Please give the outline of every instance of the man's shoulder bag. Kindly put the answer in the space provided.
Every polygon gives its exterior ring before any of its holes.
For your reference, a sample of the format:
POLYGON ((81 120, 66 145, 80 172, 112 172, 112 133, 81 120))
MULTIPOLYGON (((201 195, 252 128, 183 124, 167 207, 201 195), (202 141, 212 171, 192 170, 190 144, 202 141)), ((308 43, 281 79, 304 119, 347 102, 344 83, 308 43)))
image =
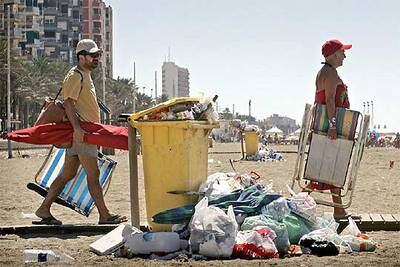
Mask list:
MULTIPOLYGON (((63 104, 63 101, 57 99, 60 94, 62 90, 62 86, 53 100, 48 97, 46 97, 45 101, 42 106, 41 111, 34 125, 35 126, 41 125, 43 124, 63 122, 68 120, 63 104)), ((62 144, 54 144, 55 147, 62 148, 69 148, 72 146, 72 142, 68 143, 62 144)), ((83 76, 81 72, 76 69, 74 70, 79 73, 81 77, 81 91, 82 89, 83 76)))

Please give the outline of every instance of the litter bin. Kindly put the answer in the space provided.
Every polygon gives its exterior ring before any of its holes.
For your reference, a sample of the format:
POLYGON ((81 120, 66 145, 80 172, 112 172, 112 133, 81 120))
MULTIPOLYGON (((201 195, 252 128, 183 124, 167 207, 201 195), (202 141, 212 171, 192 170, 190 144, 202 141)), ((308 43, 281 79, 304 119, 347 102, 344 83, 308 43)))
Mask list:
POLYGON ((130 121, 131 125, 139 130, 141 137, 144 175, 145 193, 147 216, 147 222, 153 231, 171 231, 171 225, 157 224, 152 222, 152 216, 162 211, 197 202, 198 197, 181 194, 179 195, 166 192, 179 190, 186 191, 197 191, 201 183, 206 180, 207 176, 208 160, 208 136, 213 128, 218 127, 218 124, 211 124, 207 121, 196 121, 192 120, 180 121, 142 121, 134 120, 136 116, 133 114, 130 121))
POLYGON ((246 156, 255 155, 258 151, 259 136, 258 133, 253 131, 254 132, 244 132, 245 138, 246 156))

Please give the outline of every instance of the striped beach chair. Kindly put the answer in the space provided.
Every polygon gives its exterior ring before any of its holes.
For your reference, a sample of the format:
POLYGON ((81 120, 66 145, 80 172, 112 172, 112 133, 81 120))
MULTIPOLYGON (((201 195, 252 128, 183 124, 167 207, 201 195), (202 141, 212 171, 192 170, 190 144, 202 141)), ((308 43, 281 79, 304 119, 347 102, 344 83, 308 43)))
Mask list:
MULTIPOLYGON (((86 176, 86 173, 82 166, 79 166, 76 176, 66 184, 64 188, 55 201, 57 203, 72 209, 81 214, 88 217, 94 206, 94 201, 89 192, 86 176)), ((49 153, 44 163, 35 176, 35 183, 28 183, 27 187, 43 196, 46 196, 51 184, 61 173, 63 169, 65 156, 65 149, 52 148, 49 153)), ((112 174, 116 166, 116 162, 100 153, 98 155, 98 164, 100 172, 99 181, 105 195, 109 186, 112 174)))
POLYGON ((345 199, 342 205, 320 199, 315 199, 317 203, 329 206, 348 208, 351 203, 360 163, 366 142, 367 132, 369 125, 369 115, 364 115, 357 111, 341 108, 337 108, 336 113, 336 124, 338 136, 337 140, 330 140, 327 136, 329 126, 326 106, 318 104, 313 106, 307 104, 305 110, 302 123, 294 175, 292 179, 291 187, 293 191, 296 184, 302 190, 326 194, 332 194, 323 190, 314 189, 306 186, 311 181, 343 189, 341 197, 345 199), (308 138, 311 133, 311 142, 308 142, 308 138))

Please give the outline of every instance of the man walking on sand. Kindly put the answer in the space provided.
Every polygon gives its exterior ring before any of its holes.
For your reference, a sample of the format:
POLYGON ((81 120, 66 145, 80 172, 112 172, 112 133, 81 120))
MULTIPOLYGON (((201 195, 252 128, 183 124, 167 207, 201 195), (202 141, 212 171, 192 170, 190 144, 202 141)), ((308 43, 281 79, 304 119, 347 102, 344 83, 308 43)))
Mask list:
POLYGON ((100 112, 98 104, 94 85, 91 77, 91 73, 97 66, 101 55, 101 51, 93 40, 89 39, 83 39, 77 43, 76 52, 78 65, 70 69, 63 82, 62 93, 64 100, 64 106, 68 119, 74 128, 72 147, 66 150, 64 168, 60 176, 57 177, 51 185, 47 195, 43 202, 35 213, 41 220, 35 224, 47 224, 60 225, 62 222, 53 217, 50 210, 52 204, 69 180, 73 179, 81 163, 87 174, 87 181, 89 192, 93 199, 99 213, 99 224, 117 224, 128 220, 125 216, 110 213, 105 203, 102 190, 99 181, 99 171, 97 161, 97 146, 95 145, 84 143, 83 138, 85 133, 80 126, 80 121, 96 122, 100 122, 100 112))

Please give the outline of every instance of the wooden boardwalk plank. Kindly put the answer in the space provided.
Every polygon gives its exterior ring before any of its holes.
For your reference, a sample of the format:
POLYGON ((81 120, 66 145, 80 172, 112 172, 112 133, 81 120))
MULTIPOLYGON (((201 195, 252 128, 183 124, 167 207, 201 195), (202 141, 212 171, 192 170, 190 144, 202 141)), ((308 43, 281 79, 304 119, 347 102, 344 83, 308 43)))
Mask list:
POLYGON ((362 223, 366 222, 370 222, 372 221, 370 215, 366 213, 362 214, 361 215, 361 221, 362 223))
POLYGON ((372 213, 374 214, 370 214, 371 220, 375 223, 380 223, 384 222, 384 221, 380 214, 378 214, 372 213))
POLYGON ((396 223, 398 221, 391 215, 393 214, 381 214, 381 216, 385 222, 386 223, 394 223, 392 222, 396 223))
POLYGON ((373 229, 372 224, 372 220, 370 216, 370 214, 364 213, 365 214, 361 214, 361 220, 360 224, 358 224, 360 231, 372 231, 373 229))
POLYGON ((392 214, 392 215, 397 221, 398 222, 400 223, 400 214, 392 214))
MULTIPOLYGON (((0 235, 16 234, 17 235, 40 234, 55 234, 53 235, 62 234, 78 234, 82 235, 105 234, 115 229, 118 225, 116 224, 112 225, 108 224, 104 225, 90 224, 64 224, 62 225, 26 225, 4 226, 0 226, 0 235)), ((141 226, 141 231, 148 231, 148 227, 147 229, 146 226, 141 226)))
MULTIPOLYGON (((378 213, 370 214, 365 213, 361 215, 361 221, 355 221, 359 228, 361 232, 376 231, 400 231, 400 214, 376 214, 378 213)), ((346 221, 340 221, 338 231, 339 233, 347 226, 348 222, 346 221)))

